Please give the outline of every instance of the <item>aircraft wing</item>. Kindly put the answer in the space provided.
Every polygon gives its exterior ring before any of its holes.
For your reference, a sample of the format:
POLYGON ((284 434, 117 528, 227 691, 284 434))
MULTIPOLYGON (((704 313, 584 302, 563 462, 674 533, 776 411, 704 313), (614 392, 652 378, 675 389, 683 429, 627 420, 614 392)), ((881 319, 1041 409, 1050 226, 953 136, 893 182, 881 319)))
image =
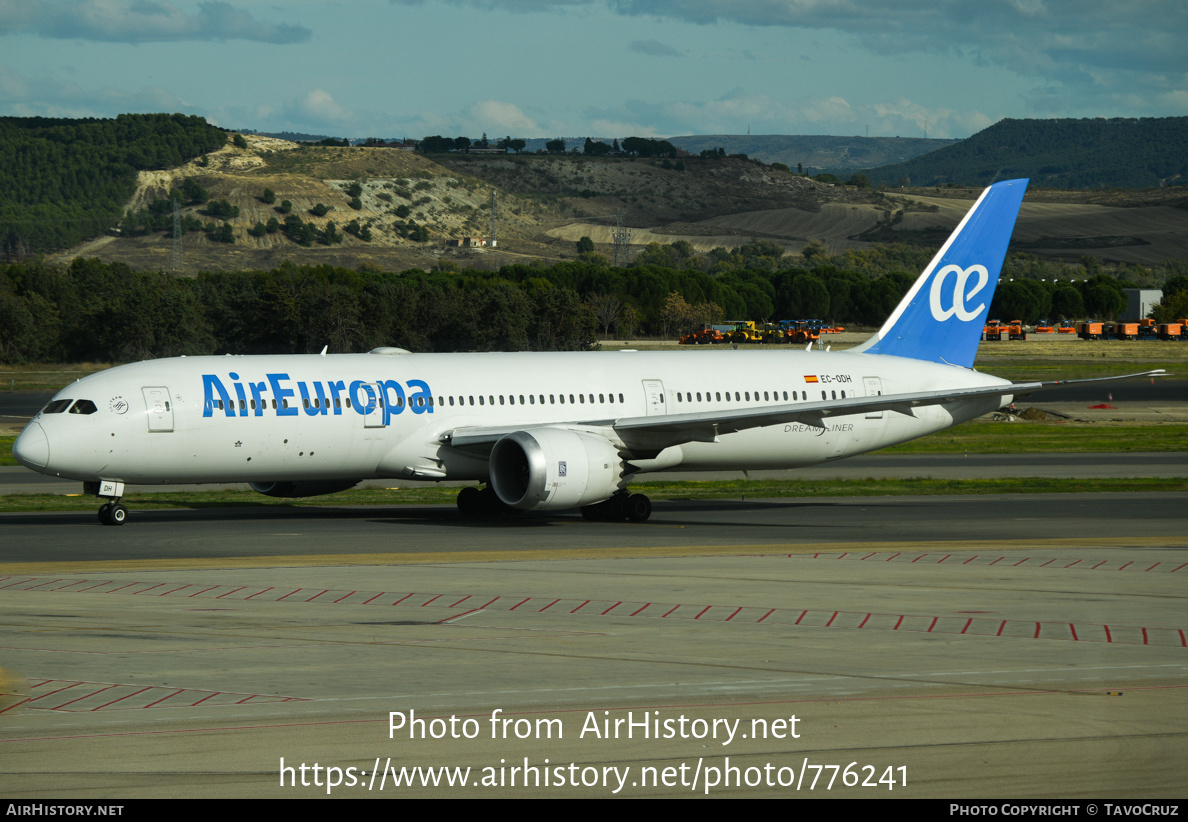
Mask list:
MULTIPOLYGON (((576 419, 568 423, 550 423, 549 427, 584 429, 618 441, 638 456, 646 453, 653 454, 668 447, 689 442, 715 442, 720 435, 761 427, 794 422, 822 428, 826 418, 886 411, 911 415, 916 407, 947 404, 973 398, 1000 395, 1022 396, 1052 386, 1143 377, 1167 376, 1163 368, 1154 371, 1111 377, 1039 382, 1021 382, 982 387, 893 394, 714 411, 607 419, 576 419)), ((502 437, 535 425, 456 428, 443 433, 440 440, 443 444, 475 451, 486 451, 502 437)))
MULTIPOLYGON (((633 452, 653 453, 670 446, 691 442, 715 442, 720 435, 766 426, 796 422, 823 428, 824 418, 881 411, 892 411, 909 415, 915 407, 948 403, 975 397, 1011 394, 1040 389, 1042 383, 1015 383, 997 386, 842 399, 702 412, 608 419, 575 420, 570 423, 551 423, 550 427, 587 429, 622 443, 633 452)), ((443 444, 473 450, 486 450, 504 436, 532 425, 491 427, 462 427, 445 432, 440 439, 443 444)))

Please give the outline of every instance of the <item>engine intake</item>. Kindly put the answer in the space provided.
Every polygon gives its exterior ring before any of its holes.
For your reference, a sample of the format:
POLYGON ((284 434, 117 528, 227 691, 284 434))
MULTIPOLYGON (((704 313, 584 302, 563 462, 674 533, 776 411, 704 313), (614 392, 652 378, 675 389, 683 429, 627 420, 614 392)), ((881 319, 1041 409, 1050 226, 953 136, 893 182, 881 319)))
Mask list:
POLYGON ((545 427, 511 433, 498 440, 492 448, 489 467, 492 488, 503 503, 518 509, 556 510, 579 507, 608 499, 620 487, 623 462, 616 447, 603 438, 566 429, 545 427))

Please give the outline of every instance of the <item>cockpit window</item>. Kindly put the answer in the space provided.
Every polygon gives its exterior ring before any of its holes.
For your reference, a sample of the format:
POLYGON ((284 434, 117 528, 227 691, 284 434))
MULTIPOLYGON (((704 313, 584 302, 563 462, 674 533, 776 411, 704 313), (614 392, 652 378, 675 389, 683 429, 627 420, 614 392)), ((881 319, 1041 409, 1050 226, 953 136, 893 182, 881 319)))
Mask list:
POLYGON ((80 399, 70 408, 69 413, 87 415, 95 413, 97 409, 96 405, 91 401, 87 399, 80 399))
POLYGON ((64 412, 69 407, 73 401, 72 399, 62 399, 60 400, 56 400, 50 403, 43 409, 43 413, 48 414, 55 414, 64 412))

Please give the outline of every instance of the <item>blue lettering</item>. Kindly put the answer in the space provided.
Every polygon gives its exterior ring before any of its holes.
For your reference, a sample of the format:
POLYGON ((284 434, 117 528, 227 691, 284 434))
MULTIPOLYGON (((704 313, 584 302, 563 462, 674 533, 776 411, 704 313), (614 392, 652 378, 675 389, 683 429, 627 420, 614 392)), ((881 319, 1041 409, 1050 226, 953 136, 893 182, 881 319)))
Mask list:
POLYGON ((402 387, 399 382, 392 380, 383 380, 378 383, 381 389, 381 394, 384 398, 383 406, 384 426, 388 425, 392 415, 398 415, 404 412, 405 395, 402 387), (391 398, 393 390, 395 394, 395 399, 391 398))
POLYGON ((297 416, 298 412, 296 408, 286 408, 285 398, 294 396, 294 391, 280 386, 280 380, 289 380, 289 375, 286 373, 268 374, 266 375, 271 385, 275 401, 277 402, 277 407, 276 411, 278 416, 297 416))
POLYGON ((418 380, 409 380, 407 384, 410 389, 414 387, 418 389, 417 393, 410 395, 409 400, 409 405, 412 411, 417 414, 428 413, 432 414, 434 410, 432 399, 432 393, 428 385, 424 381, 418 380))
POLYGON ((299 393, 306 416, 329 416, 332 401, 334 416, 341 416, 343 401, 362 417, 379 410, 385 426, 409 407, 415 414, 434 413, 435 404, 430 386, 423 380, 412 379, 404 383, 389 379, 369 383, 363 380, 350 381, 348 388, 344 380, 324 381, 294 381, 288 373, 269 373, 263 382, 242 381, 236 372, 227 372, 237 400, 233 400, 227 384, 214 374, 202 374, 204 399, 203 417, 210 419, 218 409, 227 417, 265 416, 270 393, 276 416, 299 416, 295 397, 299 393))
MULTIPOLYGON (((235 381, 234 386, 239 402, 239 416, 248 416, 246 397, 244 389, 241 383, 235 381)), ((234 380, 239 380, 238 375, 233 372, 228 375, 234 380)))
POLYGON ((231 417, 235 416, 230 398, 225 388, 216 375, 203 374, 204 402, 203 417, 212 417, 215 401, 214 392, 217 392, 218 398, 222 401, 226 416, 231 417))
POLYGON ((321 382, 313 382, 317 395, 317 403, 311 403, 305 382, 299 382, 298 385, 302 398, 302 403, 306 414, 310 416, 323 415, 327 414, 327 402, 321 382))
POLYGON ((353 402, 354 410, 361 415, 365 416, 375 410, 377 398, 372 386, 361 380, 355 380, 350 384, 349 397, 353 402), (366 401, 361 401, 359 391, 361 387, 366 395, 366 401))
POLYGON ((264 408, 266 400, 262 399, 262 395, 266 388, 266 382, 254 382, 249 384, 252 395, 255 411, 254 412, 255 416, 263 416, 264 408))
POLYGON ((332 381, 327 383, 328 387, 331 392, 334 403, 334 415, 341 415, 341 394, 345 389, 343 380, 332 381))

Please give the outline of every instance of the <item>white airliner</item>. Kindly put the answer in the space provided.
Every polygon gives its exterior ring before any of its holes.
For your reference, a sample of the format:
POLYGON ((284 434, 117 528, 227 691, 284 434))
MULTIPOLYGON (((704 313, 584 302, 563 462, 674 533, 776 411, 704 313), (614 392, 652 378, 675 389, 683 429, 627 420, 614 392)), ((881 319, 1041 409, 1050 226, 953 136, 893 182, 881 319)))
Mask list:
POLYGON ((646 521, 652 511, 648 497, 626 490, 633 476, 670 469, 700 471, 800 467, 871 451, 935 432, 1010 404, 1015 396, 1055 383, 1015 383, 971 370, 976 350, 1027 181, 1014 179, 988 187, 876 335, 847 352, 772 350, 744 351, 413 354, 398 348, 380 348, 366 354, 197 357, 145 361, 91 375, 62 390, 27 426, 12 447, 18 462, 41 473, 83 481, 86 492, 108 500, 99 510, 100 523, 122 525, 128 512, 120 502, 126 484, 249 482, 256 491, 273 496, 307 496, 341 491, 367 478, 479 481, 459 492, 458 505, 464 513, 580 509, 589 519, 646 521))

